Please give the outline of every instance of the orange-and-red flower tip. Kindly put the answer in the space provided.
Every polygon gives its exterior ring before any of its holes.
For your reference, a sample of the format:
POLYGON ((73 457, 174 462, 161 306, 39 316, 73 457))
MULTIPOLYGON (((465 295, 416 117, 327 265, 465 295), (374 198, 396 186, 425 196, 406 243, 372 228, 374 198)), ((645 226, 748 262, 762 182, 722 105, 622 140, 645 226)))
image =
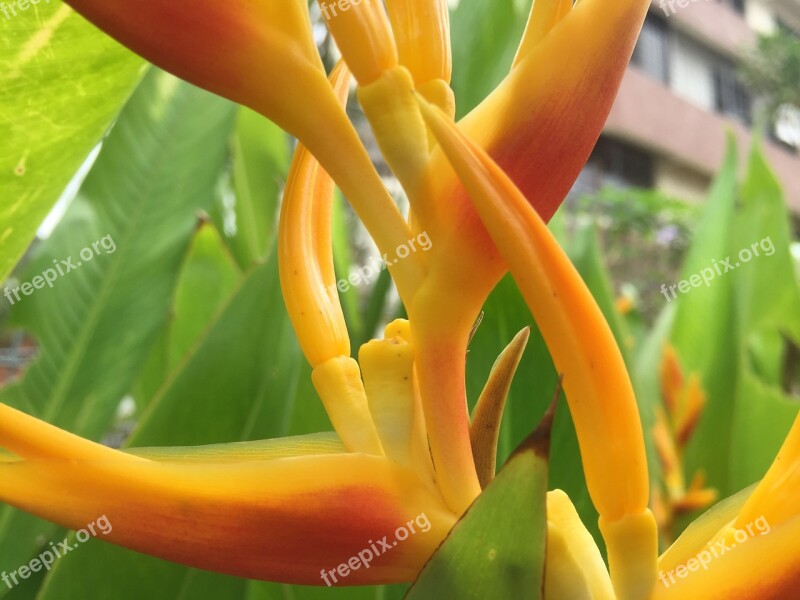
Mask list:
POLYGON ((139 449, 126 453, 89 442, 0 404, 0 445, 15 454, 0 461, 0 500, 74 530, 79 529, 104 514, 113 528, 103 539, 130 549, 186 565, 247 578, 325 586, 321 572, 348 563, 362 551, 370 550, 369 566, 351 570, 344 584, 349 585, 411 581, 454 524, 455 516, 446 508, 427 472, 422 476, 401 461, 362 453, 349 453, 335 435, 323 434, 289 439, 193 448, 139 449), (387 549, 379 540, 393 540, 402 526, 397 545, 387 549))
POLYGON ((800 534, 800 419, 799 415, 775 460, 765 476, 752 490, 746 490, 714 507, 692 524, 659 560, 659 582, 654 591, 653 600, 681 600, 685 598, 712 600, 719 598, 738 600, 782 600, 795 597, 800 585, 800 553, 797 548, 800 534))
MULTIPOLYGON (((533 6, 528 28, 510 73, 483 102, 459 122, 460 129, 490 156, 511 179, 544 220, 548 221, 563 201, 589 156, 601 132, 623 77, 649 4, 648 0, 583 0, 575 5, 561 0, 537 0, 533 6)), ((448 265, 434 268, 449 275, 452 283, 465 291, 464 299, 475 296, 477 305, 464 312, 476 314, 488 293, 507 269, 459 182, 451 175, 446 160, 439 154, 430 170, 437 174, 429 197, 435 202, 438 222, 447 224, 435 241, 448 265)))
POLYGON ((297 130, 304 115, 295 97, 300 92, 320 91, 326 85, 324 69, 313 40, 306 1, 300 0, 271 0, 214 2, 209 0, 199 0, 190 4, 163 0, 138 0, 134 5, 126 0, 70 0, 69 4, 89 20, 140 55, 168 71, 201 87, 265 113, 286 129, 297 130))
POLYGON ((582 0, 573 6, 570 0, 538 0, 534 3, 530 21, 512 70, 496 89, 460 123, 462 130, 491 156, 536 208, 543 219, 548 220, 560 205, 586 161, 602 130, 616 95, 650 3, 646 0, 582 0))

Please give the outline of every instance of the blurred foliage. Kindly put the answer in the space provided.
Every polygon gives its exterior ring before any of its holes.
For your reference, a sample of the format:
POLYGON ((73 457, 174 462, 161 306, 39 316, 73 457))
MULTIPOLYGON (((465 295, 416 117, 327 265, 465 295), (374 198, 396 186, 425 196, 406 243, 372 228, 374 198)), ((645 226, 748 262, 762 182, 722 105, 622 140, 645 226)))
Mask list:
POLYGON ((620 292, 632 297, 649 325, 656 319, 661 308, 660 296, 644 292, 667 282, 674 281, 679 272, 681 261, 691 242, 701 207, 666 195, 658 190, 607 187, 595 194, 581 196, 567 205, 567 219, 572 227, 580 227, 587 220, 595 223, 599 231, 607 267, 620 292))
POLYGON ((789 105, 800 108, 800 42, 795 34, 780 28, 773 33, 760 35, 755 49, 751 51, 742 66, 743 75, 749 86, 760 96, 766 99, 768 115, 774 118, 780 106, 789 105))

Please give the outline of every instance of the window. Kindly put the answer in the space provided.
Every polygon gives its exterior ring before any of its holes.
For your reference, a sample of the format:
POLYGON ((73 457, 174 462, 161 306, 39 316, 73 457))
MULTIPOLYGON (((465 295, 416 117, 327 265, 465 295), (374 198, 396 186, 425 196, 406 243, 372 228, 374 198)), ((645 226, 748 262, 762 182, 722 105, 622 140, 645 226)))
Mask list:
POLYGON ((800 147, 800 109, 791 105, 785 104, 779 108, 775 118, 771 132, 773 140, 786 146, 796 152, 800 147))
POLYGON ((598 142, 587 164, 588 168, 595 174, 600 176, 604 183, 612 183, 620 187, 629 187, 652 188, 654 183, 654 167, 652 157, 633 146, 617 140, 603 136, 598 142))
POLYGON ((732 64, 720 62, 714 67, 714 88, 716 109, 723 114, 735 118, 748 125, 751 124, 752 99, 748 90, 738 77, 736 67, 732 64))
POLYGON ((717 0, 721 3, 730 7, 737 12, 741 14, 745 14, 745 0, 717 0))
POLYGON ((670 34, 665 20, 650 13, 646 20, 632 58, 632 64, 657 80, 667 85, 670 81, 670 64, 669 60, 670 34))

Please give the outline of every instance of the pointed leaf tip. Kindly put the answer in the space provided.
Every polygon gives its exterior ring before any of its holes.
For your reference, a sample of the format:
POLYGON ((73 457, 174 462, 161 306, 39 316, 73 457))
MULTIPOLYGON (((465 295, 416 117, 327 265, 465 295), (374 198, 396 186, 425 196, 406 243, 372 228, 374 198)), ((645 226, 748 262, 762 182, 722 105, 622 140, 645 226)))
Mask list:
MULTIPOLYGON (((470 428, 470 439, 479 480, 483 489, 494 477, 496 466, 496 455, 499 436, 504 410, 511 385, 530 336, 530 327, 526 327, 518 333, 500 355, 492 368, 486 384, 477 403, 470 428)), ((473 329, 479 324, 482 314, 473 329)))

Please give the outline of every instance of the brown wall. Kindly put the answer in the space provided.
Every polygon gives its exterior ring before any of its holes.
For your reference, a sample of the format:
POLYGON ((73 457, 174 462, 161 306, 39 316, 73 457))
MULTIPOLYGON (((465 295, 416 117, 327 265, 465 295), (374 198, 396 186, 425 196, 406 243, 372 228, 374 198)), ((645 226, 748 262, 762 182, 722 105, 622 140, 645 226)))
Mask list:
MULTIPOLYGON (((639 146, 710 176, 718 170, 724 157, 726 130, 732 130, 739 142, 740 159, 744 162, 751 137, 749 132, 743 125, 714 113, 708 112, 677 96, 665 86, 634 68, 629 68, 607 123, 605 132, 639 146)), ((768 159, 782 184, 789 205, 795 213, 800 214, 800 156, 769 141, 765 141, 764 145, 768 159)))
MULTIPOLYGON (((678 0, 674 0, 674 5, 675 12, 670 14, 668 21, 671 26, 719 50, 729 54, 737 54, 743 49, 750 47, 756 42, 756 36, 749 27, 743 16, 731 8, 714 0, 679 0, 688 4, 684 7, 679 7, 678 0)), ((667 16, 660 5, 660 0, 651 0, 651 11, 662 16, 667 16)))

